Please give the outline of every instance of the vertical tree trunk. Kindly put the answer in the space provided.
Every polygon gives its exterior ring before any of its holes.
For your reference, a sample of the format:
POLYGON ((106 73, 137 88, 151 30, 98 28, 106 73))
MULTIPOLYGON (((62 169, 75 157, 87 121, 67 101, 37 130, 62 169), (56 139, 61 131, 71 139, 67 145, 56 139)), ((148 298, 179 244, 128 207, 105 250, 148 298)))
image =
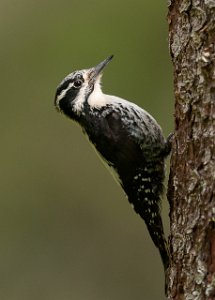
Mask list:
POLYGON ((169 242, 170 242, 171 264, 169 271, 168 299, 209 299, 215 299, 215 0, 171 0, 169 4, 169 12, 168 16, 170 49, 174 71, 175 109, 175 134, 173 141, 168 195, 170 206, 171 232, 169 242))

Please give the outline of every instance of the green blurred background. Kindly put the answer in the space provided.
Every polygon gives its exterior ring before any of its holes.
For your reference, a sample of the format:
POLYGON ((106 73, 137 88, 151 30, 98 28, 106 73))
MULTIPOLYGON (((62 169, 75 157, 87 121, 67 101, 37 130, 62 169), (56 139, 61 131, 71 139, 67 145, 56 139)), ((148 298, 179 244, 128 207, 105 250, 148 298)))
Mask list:
MULTIPOLYGON (((1 160, 0 183, 1 196, 0 207, 0 300, 58 300, 81 299, 96 300, 165 299, 163 291, 164 279, 160 258, 150 239, 143 222, 131 209, 121 189, 114 181, 98 158, 77 126, 54 110, 53 103, 56 87, 65 75, 77 69, 92 67, 112 53, 116 56, 106 70, 103 79, 104 91, 133 101, 142 106, 152 114, 162 126, 166 136, 171 132, 173 121, 172 71, 168 47, 168 37, 166 17, 167 11, 166 1, 136 0, 41 1, 23 0, 1 0, 0 6, 1 64, 0 78, 1 82, 1 160)), ((163 214, 168 232, 168 208, 165 198, 163 214)))

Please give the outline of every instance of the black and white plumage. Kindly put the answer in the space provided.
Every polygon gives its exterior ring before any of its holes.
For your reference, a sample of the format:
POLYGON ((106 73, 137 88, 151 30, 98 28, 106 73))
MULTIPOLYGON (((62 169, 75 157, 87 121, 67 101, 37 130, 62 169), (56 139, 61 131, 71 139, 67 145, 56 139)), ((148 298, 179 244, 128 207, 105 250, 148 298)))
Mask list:
POLYGON ((144 219, 155 246, 159 249, 165 269, 167 269, 169 262, 168 252, 166 242, 164 235, 162 221, 160 211, 160 200, 163 189, 164 171, 165 165, 164 161, 170 150, 169 143, 164 139, 161 128, 152 116, 140 107, 132 103, 121 98, 104 94, 101 89, 100 83, 102 71, 112 58, 112 55, 95 67, 88 69, 74 72, 68 75, 60 84, 57 89, 55 100, 55 105, 57 109, 79 124, 87 135, 90 141, 105 161, 116 173, 119 181, 135 211, 144 219))

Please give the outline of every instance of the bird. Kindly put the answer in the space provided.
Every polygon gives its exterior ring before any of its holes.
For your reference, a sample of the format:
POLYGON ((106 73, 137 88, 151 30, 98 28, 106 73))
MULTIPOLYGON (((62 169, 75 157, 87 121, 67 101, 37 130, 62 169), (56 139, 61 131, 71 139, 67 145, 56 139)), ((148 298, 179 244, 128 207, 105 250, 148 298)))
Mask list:
POLYGON ((113 54, 95 66, 90 68, 72 72, 63 79, 58 86, 56 91, 54 103, 56 109, 81 126, 82 130, 108 167, 115 175, 115 177, 123 189, 128 200, 137 214, 144 220, 152 240, 159 251, 165 271, 169 268, 169 255, 168 246, 165 238, 161 214, 161 200, 163 193, 163 183, 165 176, 165 160, 171 150, 171 138, 165 139, 160 126, 154 118, 146 111, 134 103, 116 96, 104 94, 101 87, 101 80, 104 69, 113 58, 113 54))

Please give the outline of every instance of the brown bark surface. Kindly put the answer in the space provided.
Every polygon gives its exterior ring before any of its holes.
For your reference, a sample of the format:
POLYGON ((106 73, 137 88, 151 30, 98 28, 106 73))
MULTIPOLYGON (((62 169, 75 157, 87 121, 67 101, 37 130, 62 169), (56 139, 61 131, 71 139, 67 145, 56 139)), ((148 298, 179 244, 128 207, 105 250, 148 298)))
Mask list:
POLYGON ((190 300, 215 299, 215 0, 183 0, 171 0, 169 4, 169 15, 168 13, 170 53, 172 58, 174 73, 175 107, 175 134, 173 141, 168 196, 170 204, 170 218, 171 226, 170 241, 171 264, 169 271, 168 294, 168 299, 185 299, 190 300))

